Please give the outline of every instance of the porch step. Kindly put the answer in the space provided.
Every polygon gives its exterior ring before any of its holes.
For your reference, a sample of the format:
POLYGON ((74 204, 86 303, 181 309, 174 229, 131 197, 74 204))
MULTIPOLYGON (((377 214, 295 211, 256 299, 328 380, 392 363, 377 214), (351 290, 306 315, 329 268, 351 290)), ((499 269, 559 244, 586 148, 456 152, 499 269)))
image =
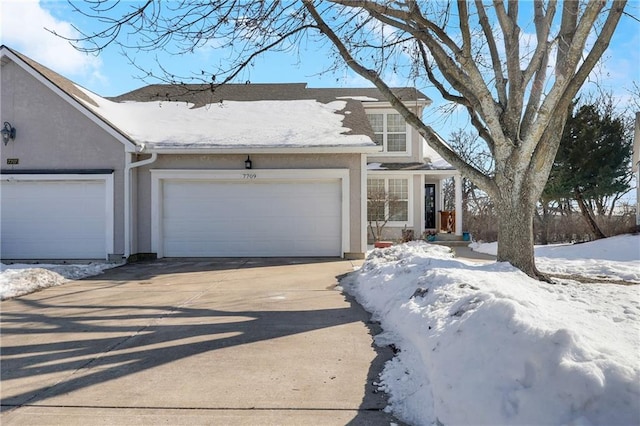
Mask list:
POLYGON ((436 242, 441 241, 463 241, 463 237, 459 235, 455 235, 454 233, 439 233, 435 235, 435 240, 436 242))
POLYGON ((453 240, 441 241, 435 240, 437 241, 428 241, 429 244, 433 244, 446 246, 449 247, 464 247, 468 246, 471 242, 469 241, 457 240, 453 240))
POLYGON ((464 240, 463 236, 459 235, 455 235, 454 233, 439 233, 435 235, 435 241, 428 241, 429 243, 434 244, 442 245, 452 247, 461 247, 466 246, 471 242, 464 240))

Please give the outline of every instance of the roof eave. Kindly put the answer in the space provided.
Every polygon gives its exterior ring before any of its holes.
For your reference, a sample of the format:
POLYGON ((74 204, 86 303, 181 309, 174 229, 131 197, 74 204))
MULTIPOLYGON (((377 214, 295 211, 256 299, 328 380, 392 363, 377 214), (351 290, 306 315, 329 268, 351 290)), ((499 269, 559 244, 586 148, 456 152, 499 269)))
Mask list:
MULTIPOLYGON (((428 106, 433 102, 429 99, 420 98, 412 100, 402 100, 402 103, 409 106, 414 105, 418 105, 422 107, 428 106)), ((364 107, 369 106, 377 106, 390 107, 391 103, 386 100, 379 100, 375 101, 360 101, 364 107)))
POLYGON ((181 147, 145 147, 141 152, 146 153, 169 154, 241 154, 245 155, 256 154, 321 154, 344 153, 367 154, 380 152, 380 146, 304 146, 282 147, 256 146, 230 147, 219 147, 191 147, 187 148, 181 147))
POLYGON ((417 175, 436 176, 453 177, 451 176, 461 175, 460 171, 453 169, 426 169, 404 170, 380 169, 367 169, 367 173, 372 174, 377 174, 384 175, 382 174, 396 175, 417 175))

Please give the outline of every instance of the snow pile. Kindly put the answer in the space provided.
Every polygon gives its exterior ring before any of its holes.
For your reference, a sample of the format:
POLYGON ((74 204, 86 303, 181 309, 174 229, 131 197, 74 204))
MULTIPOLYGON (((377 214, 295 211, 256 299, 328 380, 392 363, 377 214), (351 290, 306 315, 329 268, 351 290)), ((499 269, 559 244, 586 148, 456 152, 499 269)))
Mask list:
POLYGON ((546 284, 533 280, 506 263, 474 264, 453 259, 446 248, 416 242, 372 252, 361 269, 343 280, 342 285, 380 322, 384 332, 375 338, 378 345, 395 345, 399 352, 385 367, 379 386, 389 394, 390 409, 402 420, 416 425, 511 424, 631 425, 640 423, 640 366, 639 361, 640 287, 609 284, 546 284))
POLYGON ((345 108, 347 101, 336 101, 325 104, 314 100, 264 101, 227 101, 198 108, 186 102, 158 101, 148 102, 113 102, 77 86, 99 106, 82 101, 85 105, 119 128, 137 142, 156 148, 195 148, 218 147, 224 148, 265 147, 376 146, 367 135, 353 135, 345 134, 352 130, 343 126, 344 115, 337 113, 345 108))
POLYGON ((60 285, 70 280, 75 280, 100 274, 104 270, 118 266, 118 264, 108 263, 102 263, 100 264, 75 265, 59 264, 61 265, 44 264, 33 265, 21 264, 16 264, 8 265, 0 264, 0 300, 4 300, 10 298, 26 294, 49 287, 60 285))
MULTIPOLYGON (((577 274, 592 278, 603 279, 618 279, 640 283, 640 235, 622 235, 585 243, 549 245, 535 247, 536 264, 539 270, 548 273, 566 275, 577 274)), ((488 254, 497 255, 497 243, 474 243, 469 246, 475 251, 488 254)))
POLYGON ((468 247, 477 252, 491 255, 496 256, 497 254, 497 242, 492 242, 488 243, 480 241, 470 243, 468 247))

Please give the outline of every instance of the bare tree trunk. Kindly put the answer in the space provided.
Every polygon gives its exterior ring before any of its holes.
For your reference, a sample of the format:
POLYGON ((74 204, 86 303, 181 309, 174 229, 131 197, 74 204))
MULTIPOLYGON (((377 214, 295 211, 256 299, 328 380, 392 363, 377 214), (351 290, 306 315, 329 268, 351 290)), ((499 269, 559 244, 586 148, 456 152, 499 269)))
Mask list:
POLYGON ((549 279, 536 269, 534 255, 533 222, 535 204, 527 200, 526 196, 520 193, 512 193, 496 202, 496 208, 500 219, 498 229, 498 247, 497 258, 498 262, 506 261, 530 276, 545 280, 549 279))
POLYGON ((534 208, 535 217, 537 218, 540 225, 540 244, 547 245, 548 243, 549 225, 550 217, 547 202, 543 200, 541 201, 542 211, 542 215, 534 208))
POLYGON ((377 237, 377 235, 373 227, 373 225, 371 221, 369 223, 369 228, 371 232, 372 239, 374 242, 378 240, 377 237))
POLYGON ((601 216, 605 216, 606 212, 605 203, 602 197, 597 197, 594 201, 596 206, 597 214, 601 216))
POLYGON ((582 215, 595 237, 595 239, 599 239, 606 238, 605 234, 602 231, 596 221, 592 211, 586 203, 580 191, 576 187, 575 192, 576 200, 582 213, 582 215))
POLYGON ((497 259, 499 262, 506 261, 510 262, 513 266, 519 269, 529 276, 542 279, 546 279, 535 267, 533 244, 532 215, 532 210, 518 206, 504 206, 499 209, 499 217, 506 217, 502 214, 512 215, 510 220, 500 220, 498 228, 498 248, 497 259))
POLYGON ((622 199, 623 194, 617 194, 611 202, 609 210, 607 214, 609 218, 611 217, 615 209, 616 204, 621 197, 622 199))

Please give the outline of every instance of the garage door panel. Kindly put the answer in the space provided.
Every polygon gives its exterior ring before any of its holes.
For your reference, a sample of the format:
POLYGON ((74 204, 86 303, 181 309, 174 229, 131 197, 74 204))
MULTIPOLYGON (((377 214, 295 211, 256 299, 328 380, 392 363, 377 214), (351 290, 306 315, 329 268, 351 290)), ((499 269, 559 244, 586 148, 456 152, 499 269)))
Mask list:
POLYGON ((1 254, 4 259, 81 259, 105 257, 106 221, 106 183, 102 180, 58 181, 19 180, 15 181, 3 181, 0 188, 2 200, 1 213, 1 254))
POLYGON ((274 181, 248 182, 201 180, 165 180, 162 187, 162 228, 164 257, 249 256, 341 256, 342 229, 341 182, 337 179, 305 182, 291 181, 274 181))

